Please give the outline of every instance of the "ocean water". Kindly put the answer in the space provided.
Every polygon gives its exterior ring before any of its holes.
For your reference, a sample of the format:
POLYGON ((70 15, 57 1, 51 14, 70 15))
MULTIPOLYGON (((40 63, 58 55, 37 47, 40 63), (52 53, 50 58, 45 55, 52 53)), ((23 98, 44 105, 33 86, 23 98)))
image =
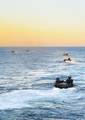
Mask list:
POLYGON ((0 120, 85 120, 85 48, 83 47, 44 47, 38 48, 40 47, 31 48, 33 47, 26 48, 22 47, 24 48, 0 48, 0 120), (65 78, 70 75, 71 75, 74 80, 75 87, 67 89, 62 89, 56 88, 55 89, 54 84, 56 77, 60 77, 62 79, 67 79, 65 78), (71 56, 74 62, 70 64, 68 63, 64 63, 63 60, 63 53, 66 53, 64 52, 68 52, 71 56))

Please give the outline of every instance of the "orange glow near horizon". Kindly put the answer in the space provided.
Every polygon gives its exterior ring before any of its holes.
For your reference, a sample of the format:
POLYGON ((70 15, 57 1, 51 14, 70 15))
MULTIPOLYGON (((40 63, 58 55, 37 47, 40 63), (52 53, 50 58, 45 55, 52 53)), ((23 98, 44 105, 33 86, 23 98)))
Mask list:
POLYGON ((85 1, 83 0, 70 0, 72 1, 64 0, 2 0, 0 3, 0 46, 85 46, 85 1))
POLYGON ((74 29, 70 27, 68 28, 63 27, 61 28, 58 27, 57 29, 55 28, 45 28, 37 27, 39 28, 34 27, 34 29, 31 25, 30 27, 24 26, 21 25, 21 26, 10 24, 1 24, 0 27, 1 28, 0 31, 0 46, 77 46, 75 45, 80 46, 85 45, 85 30, 80 28, 81 27, 77 28, 74 28, 74 29))

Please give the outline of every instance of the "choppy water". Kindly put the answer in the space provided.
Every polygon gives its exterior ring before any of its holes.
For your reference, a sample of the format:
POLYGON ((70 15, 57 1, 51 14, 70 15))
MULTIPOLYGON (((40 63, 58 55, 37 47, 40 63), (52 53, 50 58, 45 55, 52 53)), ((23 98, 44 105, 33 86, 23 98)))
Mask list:
POLYGON ((85 49, 84 47, 76 48, 55 48, 50 47, 48 48, 0 48, 0 120, 84 120, 85 118, 85 49), (64 89, 62 89, 54 88, 53 85, 57 76, 61 77, 62 80, 64 78, 69 75, 73 76, 75 86, 74 88, 64 89), (75 62, 73 64, 69 64, 63 63, 63 53, 66 52, 70 53, 75 62), (10 52, 15 49, 15 53, 10 52))

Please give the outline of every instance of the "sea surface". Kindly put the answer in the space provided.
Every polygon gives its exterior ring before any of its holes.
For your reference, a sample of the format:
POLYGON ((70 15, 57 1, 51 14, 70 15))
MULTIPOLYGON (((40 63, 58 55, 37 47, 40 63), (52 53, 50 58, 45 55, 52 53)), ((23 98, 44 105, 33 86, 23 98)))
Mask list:
POLYGON ((0 48, 0 120, 85 120, 85 47, 33 47, 35 48, 31 47, 28 48, 24 47, 18 48, 0 48), (60 77, 60 79, 65 80, 70 74, 74 80, 75 87, 67 89, 62 89, 56 88, 55 89, 54 84, 56 77, 60 77), (73 61, 73 63, 64 63, 63 61, 64 57, 63 54, 66 53, 66 52, 70 54, 73 61))

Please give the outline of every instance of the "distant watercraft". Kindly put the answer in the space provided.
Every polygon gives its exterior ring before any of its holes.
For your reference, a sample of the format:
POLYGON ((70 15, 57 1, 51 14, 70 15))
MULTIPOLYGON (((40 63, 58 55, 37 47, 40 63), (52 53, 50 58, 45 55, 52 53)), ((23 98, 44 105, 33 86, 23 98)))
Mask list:
POLYGON ((15 53, 15 51, 13 50, 10 52, 15 53))
POLYGON ((26 50, 26 52, 29 52, 29 50, 26 50))
POLYGON ((73 65, 74 62, 69 54, 70 53, 66 53, 62 54, 64 55, 64 60, 62 60, 66 63, 72 63, 73 65))
POLYGON ((69 56, 69 54, 68 53, 64 53, 63 56, 69 56))

